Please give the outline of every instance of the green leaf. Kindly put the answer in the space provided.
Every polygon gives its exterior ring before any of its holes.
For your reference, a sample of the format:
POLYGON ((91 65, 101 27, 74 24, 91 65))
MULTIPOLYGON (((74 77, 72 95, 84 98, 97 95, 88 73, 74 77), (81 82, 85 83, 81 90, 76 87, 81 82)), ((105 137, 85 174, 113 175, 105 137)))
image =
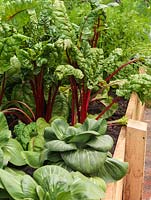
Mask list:
POLYGON ((2 149, 0 147, 0 168, 3 168, 4 157, 2 149))
POLYGON ((76 144, 67 144, 66 142, 58 140, 52 140, 54 141, 50 141, 45 144, 45 147, 50 151, 54 151, 59 152, 57 151, 61 152, 75 150, 77 149, 75 145, 76 144))
POLYGON ((36 188, 38 185, 31 176, 27 175, 24 175, 21 182, 22 192, 23 190, 24 197, 29 198, 35 199, 36 200, 37 198, 36 188))
POLYGON ((73 151, 62 153, 61 154, 62 157, 65 163, 70 167, 75 170, 77 170, 85 174, 91 174, 97 172, 101 167, 104 163, 107 156, 107 153, 95 151, 94 150, 82 149, 84 150, 80 149, 82 150, 73 151))
POLYGON ((43 200, 45 195, 45 193, 41 186, 39 185, 37 185, 36 190, 37 194, 39 198, 39 200, 43 200))
POLYGON ((61 65, 57 66, 57 67, 55 71, 56 76, 57 75, 59 80, 61 80, 67 76, 71 76, 71 75, 78 79, 82 79, 84 75, 83 74, 81 70, 77 69, 70 65, 61 65))
POLYGON ((44 118, 38 118, 36 122, 37 130, 38 134, 40 135, 44 135, 44 132, 45 128, 50 126, 50 124, 46 122, 44 118))
POLYGON ((0 112, 0 131, 4 130, 8 130, 8 126, 7 121, 4 114, 2 113, 4 112, 0 112))
POLYGON ((68 127, 69 126, 67 122, 66 122, 62 119, 55 119, 52 123, 51 125, 52 129, 54 132, 56 136, 59 140, 64 140, 66 133, 66 131, 68 127))
POLYGON ((95 131, 99 133, 101 135, 105 134, 105 133, 107 129, 107 124, 106 120, 102 119, 97 120, 93 119, 87 118, 83 124, 79 129, 84 130, 82 131, 86 131, 90 130, 95 131))
POLYGON ((22 176, 15 176, 15 175, 8 172, 4 170, 0 169, 0 178, 2 183, 4 187, 11 196, 12 197, 16 200, 20 200, 24 198, 25 197, 23 193, 21 184, 22 178, 22 176))
POLYGON ((112 149, 114 143, 112 137, 108 135, 104 135, 96 137, 95 138, 91 140, 86 144, 96 150, 106 152, 110 150, 111 150, 111 147, 112 149))
POLYGON ((92 136, 97 135, 95 136, 100 135, 99 133, 95 131, 89 131, 91 130, 87 131, 76 133, 78 134, 69 138, 71 139, 67 140, 67 141, 71 143, 73 142, 74 143, 86 143, 92 136))
POLYGON ((41 135, 37 135, 36 137, 32 137, 32 138, 29 143, 28 148, 29 151, 41 152, 43 150, 45 142, 44 137, 41 135))
POLYGON ((119 160, 111 158, 107 158, 104 164, 100 169, 98 174, 97 175, 105 180, 105 182, 113 182, 119 180, 125 176, 127 172, 128 168, 128 164, 127 162, 123 162, 119 160))
POLYGON ((33 168, 37 168, 41 166, 40 157, 40 153, 39 152, 29 151, 22 151, 22 155, 26 163, 27 164, 33 168))
POLYGON ((69 104, 67 100, 66 96, 61 93, 62 94, 60 94, 56 96, 52 111, 52 117, 58 117, 56 116, 61 117, 65 117, 63 118, 68 119, 69 115, 69 104))
POLYGON ((23 158, 21 153, 23 150, 22 146, 20 144, 17 140, 10 138, 8 142, 3 148, 4 154, 5 152, 8 153, 10 156, 10 160, 8 161, 15 165, 20 166, 21 166, 27 163, 25 161, 23 158))
POLYGON ((85 180, 78 178, 76 179, 75 179, 73 184, 71 186, 71 192, 74 198, 76 199, 93 200, 99 200, 105 197, 105 193, 104 192, 98 185, 93 183, 94 182, 89 181, 89 179, 85 180))
POLYGON ((101 190, 102 189, 105 193, 107 187, 105 182, 102 178, 98 177, 90 177, 89 180, 91 181, 95 184, 99 186, 101 190))
POLYGON ((55 199, 57 199, 57 197, 60 193, 64 192, 69 191, 69 184, 70 186, 73 180, 71 174, 66 170, 58 166, 52 165, 48 165, 50 166, 44 166, 36 170, 33 175, 35 180, 44 188, 45 192, 49 192, 49 195, 55 199))
POLYGON ((11 131, 4 129, 5 130, 1 130, 0 133, 0 147, 2 147, 7 144, 7 141, 8 143, 10 136, 11 138, 11 131))
POLYGON ((46 127, 44 130, 44 139, 47 141, 54 140, 52 139, 57 139, 57 138, 54 131, 52 127, 46 127))

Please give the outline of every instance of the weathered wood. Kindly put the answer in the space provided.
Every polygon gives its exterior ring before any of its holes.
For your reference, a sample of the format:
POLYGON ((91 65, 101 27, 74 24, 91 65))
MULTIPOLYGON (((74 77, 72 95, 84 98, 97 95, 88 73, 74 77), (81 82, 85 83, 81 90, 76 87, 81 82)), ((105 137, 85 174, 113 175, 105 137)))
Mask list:
POLYGON ((147 125, 146 123, 130 119, 127 126, 126 143, 125 156, 125 160, 128 161, 129 165, 129 170, 127 175, 125 179, 125 183, 123 197, 124 200, 142 200, 142 190, 144 173, 145 153, 146 149, 146 145, 147 125))
MULTIPOLYGON (((122 199, 123 183, 123 179, 114 183, 108 184, 107 190, 106 192, 106 196, 104 200, 120 200, 122 199)), ((122 127, 116 146, 116 147, 113 157, 116 158, 120 159, 120 160, 124 161, 125 153, 125 136, 126 130, 125 132, 126 127, 122 127)))
POLYGON ((144 111, 145 107, 145 104, 142 104, 139 99, 137 94, 135 93, 134 92, 131 96, 129 103, 127 108, 126 115, 128 118, 129 119, 139 120, 139 121, 143 120, 144 111))
MULTIPOLYGON (((125 159, 125 153, 129 147, 128 143, 130 143, 127 140, 127 147, 125 147, 126 145, 126 141, 127 139, 131 140, 131 137, 127 138, 129 126, 134 122, 135 123, 131 126, 135 129, 135 127, 137 131, 131 135, 133 135, 136 139, 136 134, 140 135, 139 136, 139 139, 137 139, 138 144, 139 144, 139 140, 142 141, 142 136, 141 134, 137 133, 137 132, 140 128, 139 126, 140 125, 142 125, 142 123, 140 121, 143 120, 144 111, 145 105, 141 103, 136 93, 133 93, 130 98, 126 113, 126 115, 128 118, 129 119, 128 128, 124 127, 121 130, 117 143, 115 151, 113 157, 115 158, 119 158, 124 161, 125 159), (137 121, 134 120, 139 120, 137 121), (132 122, 131 120, 132 118, 132 122)), ((134 200, 136 199, 131 199, 128 197, 124 194, 126 189, 127 186, 128 188, 128 182, 131 182, 131 174, 128 174, 129 178, 125 178, 115 183, 108 184, 108 185, 106 193, 106 198, 103 200, 122 200, 124 195, 125 197, 125 199, 123 200, 134 200), (126 186, 124 189, 124 193, 123 190, 124 184, 126 186)), ((143 142, 145 143, 141 143, 141 144, 143 151, 142 153, 140 150, 137 152, 137 157, 141 157, 141 160, 143 160, 145 155, 145 151, 146 143, 145 145, 146 139, 146 132, 147 128, 145 128, 145 133, 143 130, 143 132, 145 136, 143 136, 143 142)), ((140 185, 144 182, 141 182, 143 178, 143 173, 141 178, 139 178, 140 184, 140 185)), ((135 163, 135 155, 133 159, 134 160, 130 160, 130 163, 135 163)), ((144 127, 147 127, 147 123, 143 123, 143 128, 144 127)), ((142 172, 144 169, 144 165, 142 164, 143 166, 140 167, 142 172)), ((128 158, 125 160, 129 162, 129 158, 128 158)), ((140 147, 136 147, 135 151, 137 151, 138 150, 136 149, 140 147)), ((133 139, 132 145, 135 140, 135 139, 133 139)), ((129 164, 130 167, 133 164, 129 164)), ((135 185, 134 189, 136 187, 136 183, 135 185)), ((136 169, 131 168, 134 170, 136 169)), ((140 132, 142 131, 141 129, 140 132)))

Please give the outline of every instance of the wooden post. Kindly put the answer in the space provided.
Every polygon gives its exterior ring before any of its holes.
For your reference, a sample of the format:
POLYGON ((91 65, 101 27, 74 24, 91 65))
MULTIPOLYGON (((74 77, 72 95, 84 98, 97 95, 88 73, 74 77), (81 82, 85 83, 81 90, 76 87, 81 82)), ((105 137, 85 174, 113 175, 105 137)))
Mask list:
POLYGON ((144 172, 144 165, 145 159, 146 143, 147 129, 147 125, 146 123, 130 119, 127 126, 126 141, 125 162, 126 160, 129 164, 129 171, 125 179, 124 192, 123 196, 123 200, 142 200, 142 191, 144 172))

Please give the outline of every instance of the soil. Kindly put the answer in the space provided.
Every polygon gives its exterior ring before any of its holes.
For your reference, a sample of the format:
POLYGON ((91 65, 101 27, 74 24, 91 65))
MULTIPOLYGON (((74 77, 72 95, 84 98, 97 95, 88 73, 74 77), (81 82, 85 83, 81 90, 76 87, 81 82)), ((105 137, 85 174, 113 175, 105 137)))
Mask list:
MULTIPOLYGON (((118 104, 119 106, 118 105, 118 109, 115 113, 111 118, 108 119, 110 120, 115 120, 120 118, 125 115, 128 103, 128 101, 123 98, 121 98, 118 104)), ((121 126, 119 125, 109 125, 107 129, 107 134, 108 134, 112 137, 114 141, 114 145, 111 151, 111 153, 113 153, 117 142, 118 138, 121 128, 121 126)))
MULTIPOLYGON (((108 119, 106 120, 110 121, 118 119, 124 116, 125 115, 128 103, 128 100, 123 99, 125 98, 120 98, 119 102, 118 103, 118 108, 116 112, 108 119)), ((111 151, 111 153, 113 153, 117 142, 118 138, 121 128, 121 126, 119 125, 108 125, 107 131, 107 135, 108 134, 112 137, 114 141, 114 145, 111 151)), ((88 111, 91 114, 97 114, 101 112, 104 108, 101 103, 96 101, 95 103, 94 101, 92 105, 91 103, 88 111)), ((111 92, 111 96, 115 97, 115 96, 114 92, 111 92)))

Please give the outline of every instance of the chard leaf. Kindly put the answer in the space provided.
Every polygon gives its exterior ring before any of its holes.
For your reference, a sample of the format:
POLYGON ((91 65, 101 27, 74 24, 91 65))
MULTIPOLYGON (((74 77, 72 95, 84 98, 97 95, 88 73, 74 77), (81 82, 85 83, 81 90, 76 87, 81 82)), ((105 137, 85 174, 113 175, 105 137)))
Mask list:
POLYGON ((42 135, 38 135, 34 137, 30 140, 28 147, 29 152, 30 151, 41 152, 43 150, 45 142, 44 137, 42 135))
POLYGON ((77 69, 70 65, 61 65, 57 66, 57 67, 55 71, 56 76, 57 75, 59 80, 61 80, 67 76, 71 76, 72 74, 75 78, 79 79, 82 79, 84 75, 83 74, 81 70, 77 69))
POLYGON ((52 140, 54 141, 50 141, 45 144, 45 147, 50 151, 54 151, 59 152, 57 151, 62 152, 67 151, 76 150, 77 148, 75 144, 67 144, 66 142, 58 140, 52 140))
POLYGON ((113 142, 114 144, 112 137, 108 135, 103 135, 101 136, 95 137, 95 138, 91 140, 86 144, 90 147, 91 147, 96 150, 106 152, 110 150, 111 150, 112 146, 113 148, 113 142))
POLYGON ((107 153, 101 152, 96 151, 87 149, 79 149, 81 150, 67 152, 61 153, 62 158, 67 165, 73 169, 76 170, 80 171, 82 173, 87 174, 91 174, 97 172, 101 167, 104 163, 107 156, 107 153))
POLYGON ((62 118, 67 119, 69 116, 69 106, 66 96, 61 93, 62 94, 57 95, 53 106, 52 115, 51 119, 54 117, 64 117, 62 118))
POLYGON ((128 168, 128 164, 127 162, 123 162, 119 160, 112 158, 107 158, 104 164, 100 169, 98 175, 98 176, 102 178, 107 182, 114 182, 121 179, 122 178, 126 175, 128 168))
POLYGON ((45 128, 50 126, 50 124, 46 122, 44 118, 38 118, 36 122, 37 129, 38 135, 43 135, 44 133, 45 128))
POLYGON ((4 153, 8 153, 9 156, 10 154, 10 160, 8 161, 15 165, 20 166, 24 165, 25 164, 26 164, 25 160, 23 158, 21 153, 23 150, 22 146, 20 144, 17 140, 10 138, 8 142, 3 148, 4 153))

